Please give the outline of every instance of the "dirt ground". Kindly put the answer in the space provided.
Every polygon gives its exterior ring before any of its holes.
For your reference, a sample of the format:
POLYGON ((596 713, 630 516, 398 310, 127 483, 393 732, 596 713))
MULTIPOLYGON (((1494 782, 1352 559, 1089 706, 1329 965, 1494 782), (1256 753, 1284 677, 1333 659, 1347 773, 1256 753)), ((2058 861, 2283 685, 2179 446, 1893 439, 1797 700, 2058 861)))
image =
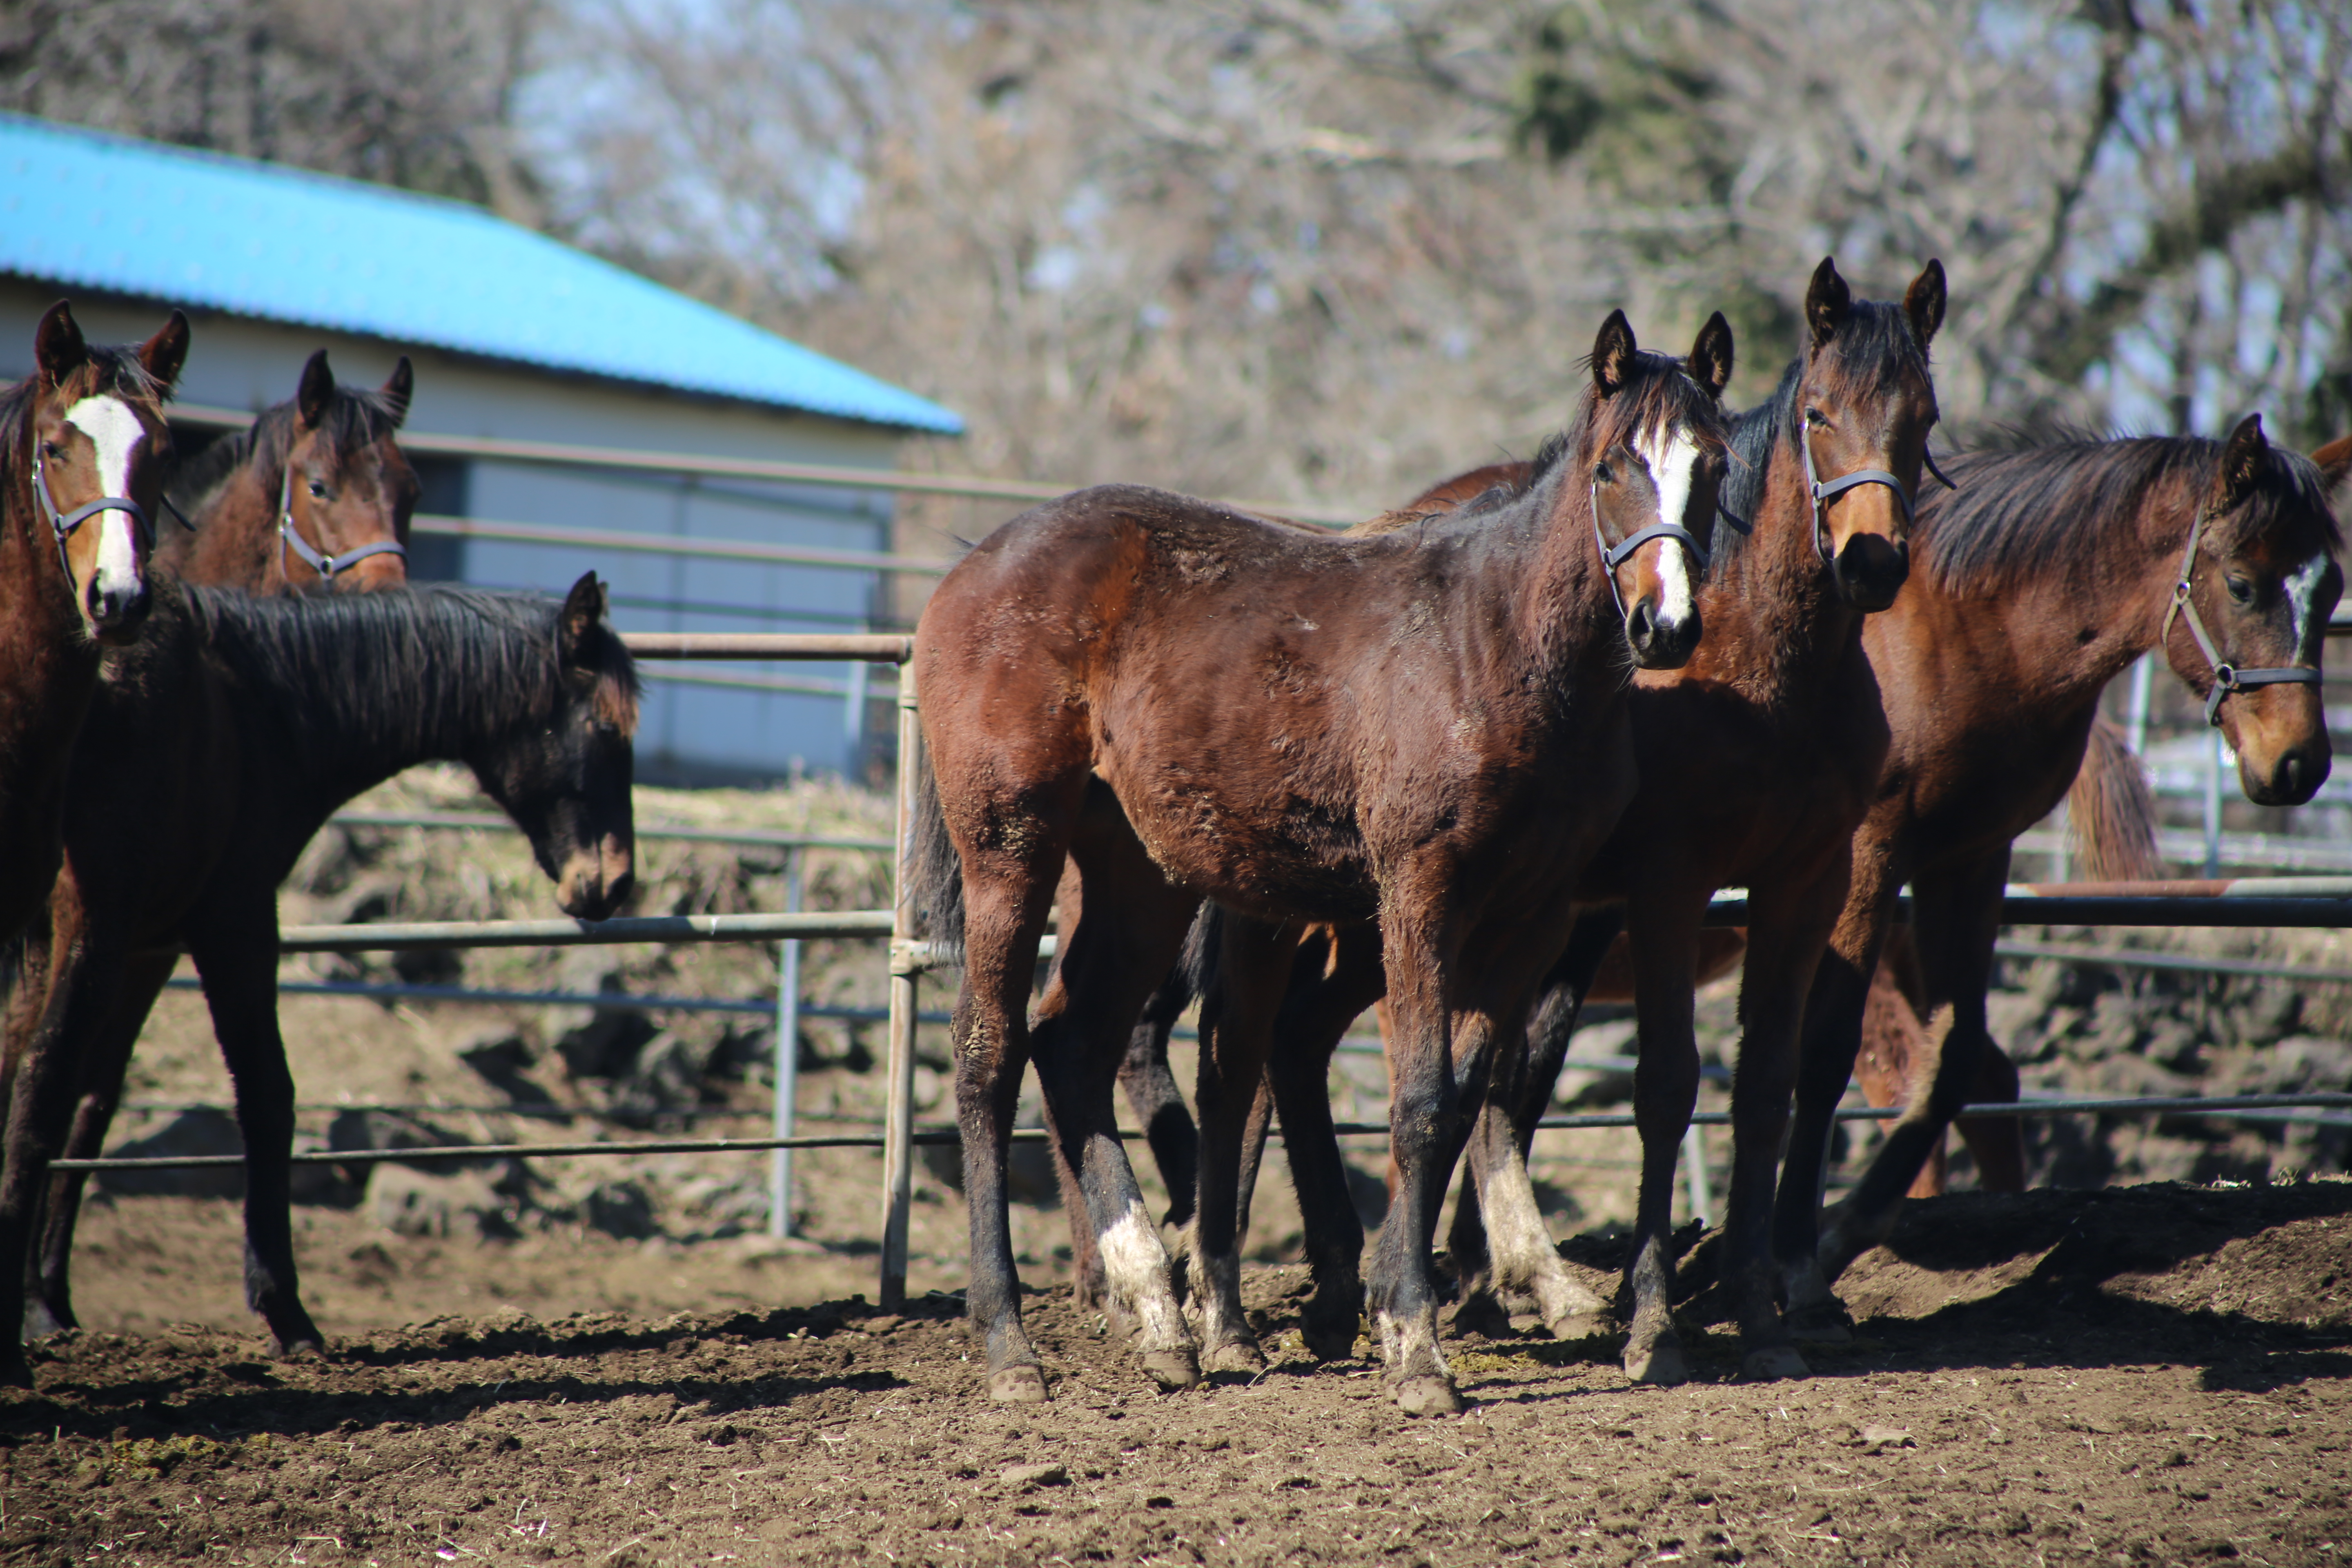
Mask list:
MULTIPOLYGON (((134 1279, 84 1303, 92 1327, 38 1351, 38 1391, 0 1400, 0 1559, 11 1563, 196 1560, 305 1564, 572 1560, 620 1568, 671 1563, 1494 1562, 2352 1562, 2352 1182, 2322 1179, 2275 1186, 2179 1184, 1936 1200, 1847 1278, 1862 1335, 1801 1382, 1744 1384, 1721 1331, 1698 1339, 1699 1382, 1675 1391, 1627 1386, 1604 1342, 1455 1340, 1449 1349, 1473 1404, 1464 1417, 1416 1422, 1394 1411, 1370 1363, 1310 1363, 1289 1330, 1297 1268, 1253 1269, 1248 1290, 1277 1363, 1268 1373, 1166 1396, 1150 1390, 1124 1345, 1054 1289, 1027 1302, 1055 1395, 1045 1407, 989 1408, 952 1297, 931 1293, 898 1320, 844 1294, 871 1258, 537 1234, 507 1243, 383 1236, 354 1212, 306 1208, 301 1263, 337 1344, 325 1358, 275 1363, 235 1309, 233 1205, 215 1199, 125 1198, 93 1216, 84 1276, 134 1279), (521 1303, 604 1303, 567 1316, 521 1303)), ((1606 1267, 1606 1239, 1574 1238, 1571 1258, 1606 1267)))

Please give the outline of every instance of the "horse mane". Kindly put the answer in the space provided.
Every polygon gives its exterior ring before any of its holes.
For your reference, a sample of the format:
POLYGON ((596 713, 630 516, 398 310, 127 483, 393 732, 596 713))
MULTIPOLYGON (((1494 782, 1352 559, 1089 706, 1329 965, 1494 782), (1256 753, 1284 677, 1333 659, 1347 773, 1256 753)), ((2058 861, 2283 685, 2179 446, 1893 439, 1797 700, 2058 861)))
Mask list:
MULTIPOLYGON (((296 437, 297 405, 292 398, 268 407, 247 428, 215 440, 181 465, 168 479, 166 489, 192 509, 201 508, 239 471, 249 465, 270 473, 283 468, 296 437)), ((338 464, 355 452, 395 435, 404 413, 380 390, 336 383, 318 428, 338 464)))
MULTIPOLYGON (((1885 388, 1908 370, 1926 374, 1929 358, 1901 306, 1856 299, 1827 346, 1827 374, 1843 391, 1864 395, 1885 388)), ((1792 458, 1801 458, 1798 443, 1801 417, 1798 394, 1806 365, 1801 355, 1790 363, 1772 394, 1764 402, 1734 416, 1730 462, 1722 492, 1722 507, 1745 522, 1753 524, 1765 503, 1768 478, 1776 446, 1784 446, 1792 458)), ((1714 536, 1709 578, 1719 579, 1730 572, 1752 546, 1752 536, 1719 521, 1714 536)))
MULTIPOLYGON (((242 679, 269 695, 260 703, 293 734, 358 734, 403 750, 455 750, 466 736, 554 715, 566 677, 556 650, 562 602, 539 595, 441 587, 331 595, 255 596, 235 589, 181 584, 192 620, 202 641, 242 679)), ((629 730, 635 724, 640 686, 631 658, 618 636, 601 625, 589 647, 599 715, 629 730)))
MULTIPOLYGON (((170 389, 152 376, 139 358, 139 345, 88 344, 85 362, 67 377, 62 388, 68 396, 79 397, 116 395, 138 401, 160 402, 168 397, 170 389)), ((24 444, 26 424, 37 401, 39 376, 37 371, 0 393, 0 472, 16 464, 24 444)))
MULTIPOLYGON (((2140 437, 2102 440, 2070 430, 2037 438, 2018 434, 2018 446, 1969 453, 1952 464, 1962 488, 1921 507, 1916 531, 1938 587, 1951 593, 1998 594, 2045 576, 2095 573, 2109 540, 2092 520, 2134 516, 2152 491, 2176 488, 2191 507, 2214 485, 2224 443, 2202 437, 2140 437)), ((2299 453, 2273 446, 2250 507, 2236 508, 2221 523, 2232 542, 2297 518, 2305 519, 2310 546, 2339 550, 2343 542, 2317 468, 2299 453)))

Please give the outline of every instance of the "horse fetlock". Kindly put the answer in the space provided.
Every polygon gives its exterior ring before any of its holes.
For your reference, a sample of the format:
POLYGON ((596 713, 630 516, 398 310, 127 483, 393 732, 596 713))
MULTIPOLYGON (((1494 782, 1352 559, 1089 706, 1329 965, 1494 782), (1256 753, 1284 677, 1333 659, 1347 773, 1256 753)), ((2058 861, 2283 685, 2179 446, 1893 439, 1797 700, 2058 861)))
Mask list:
POLYGON ((1571 1333, 1569 1330, 1580 1324, 1586 1324, 1608 1315, 1607 1302, 1568 1273, 1567 1267, 1554 1255, 1548 1268, 1539 1273, 1533 1285, 1538 1311, 1549 1330, 1559 1339, 1580 1338, 1592 1331, 1589 1327, 1571 1333))
POLYGON ((1624 1373, 1633 1383, 1656 1386, 1677 1386, 1689 1381, 1690 1372, 1678 1335, 1670 1328, 1646 1337, 1637 1331, 1631 1336, 1621 1363, 1624 1373))
POLYGON ((1451 1377, 1438 1343, 1434 1307, 1424 1307, 1417 1311, 1399 1315, 1383 1310, 1376 1314, 1374 1326, 1390 1377, 1399 1379, 1425 1374, 1451 1377))
POLYGON ((1181 1352, 1190 1362, 1195 1347, 1173 1286, 1167 1253, 1141 1201, 1135 1198, 1118 1218, 1097 1234, 1097 1245, 1111 1300, 1134 1314, 1139 1346, 1149 1354, 1181 1352))

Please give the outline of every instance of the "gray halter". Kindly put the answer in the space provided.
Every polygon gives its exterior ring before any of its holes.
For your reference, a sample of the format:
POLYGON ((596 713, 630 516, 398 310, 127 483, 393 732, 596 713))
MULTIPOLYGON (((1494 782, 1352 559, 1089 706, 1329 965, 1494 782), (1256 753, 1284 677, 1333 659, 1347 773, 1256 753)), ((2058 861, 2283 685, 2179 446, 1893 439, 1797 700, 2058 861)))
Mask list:
POLYGON ((1904 512, 1906 529, 1914 519, 1913 499, 1897 477, 1888 470, 1871 468, 1858 469, 1825 482, 1818 478, 1810 442, 1810 432, 1800 413, 1797 430, 1813 524, 1813 538, 1819 558, 1824 566, 1833 566, 1833 544, 1827 529, 1826 515, 1829 503, 1847 491, 1866 485, 1882 485, 1893 491, 1904 512))
MULTIPOLYGON (((281 542, 281 571, 288 551, 303 560, 331 586, 337 574, 366 557, 386 553, 406 557, 405 547, 395 541, 376 541, 338 555, 330 555, 317 550, 303 539, 296 526, 290 510, 293 471, 290 460, 284 468, 279 510, 278 531, 281 542)), ((290 583, 290 572, 286 574, 290 583)))
POLYGON ((2175 616, 2185 616, 2193 638, 2212 670, 2215 680, 2205 704, 2208 726, 2219 727, 2221 703, 2229 696, 2256 686, 2277 684, 2320 685, 2323 673, 2316 668, 2298 666, 2249 669, 2238 668, 2224 661, 2191 600, 2192 580, 2200 532, 2205 523, 2218 513, 2217 506, 2201 507, 2192 521, 2178 576, 2159 637, 2159 647, 2168 639, 2175 616))
POLYGON ((1615 575, 1618 567, 1643 544, 1656 539, 1670 539, 1679 543, 1694 557, 1703 574, 1711 561, 1708 552, 1687 529, 1679 524, 1662 521, 1636 531, 1612 548, 1608 545, 1601 532, 1597 498, 1597 479, 1589 485, 1589 501, 1596 543, 1621 619, 1626 612, 1615 575))
POLYGON ((52 529, 60 563, 68 588, 79 594, 68 551, 68 537, 85 520, 109 510, 126 512, 134 520, 143 549, 152 550, 152 527, 143 509, 131 498, 104 496, 83 504, 69 513, 60 513, 47 484, 42 457, 37 441, 33 464, 33 488, 45 517, 52 529))

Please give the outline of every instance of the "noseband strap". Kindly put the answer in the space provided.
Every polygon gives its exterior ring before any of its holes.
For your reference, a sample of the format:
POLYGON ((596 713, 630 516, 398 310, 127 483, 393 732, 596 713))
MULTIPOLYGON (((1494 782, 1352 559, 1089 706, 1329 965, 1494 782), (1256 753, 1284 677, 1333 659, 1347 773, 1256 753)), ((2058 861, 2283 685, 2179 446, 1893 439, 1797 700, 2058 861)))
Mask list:
POLYGON ((1896 475, 1883 469, 1858 469, 1825 482, 1819 479, 1811 447, 1810 433, 1801 414, 1798 417, 1798 435, 1814 527, 1814 540, 1818 556, 1824 566, 1833 565, 1833 551, 1826 522, 1828 506, 1833 500, 1848 491, 1865 485, 1883 485, 1894 492, 1903 510, 1906 528, 1914 518, 1913 500, 1896 475))
POLYGON ((365 557, 380 554, 393 554, 406 558, 406 547, 394 541, 377 541, 334 556, 314 549, 297 530, 290 510, 292 473, 290 461, 285 469, 281 489, 278 530, 281 542, 281 571, 285 553, 289 552, 306 563, 331 586, 335 576, 365 557))
POLYGON ((129 497, 101 497, 81 505, 69 513, 59 512, 47 483, 42 457, 37 444, 33 465, 33 488, 44 516, 52 529, 60 565, 69 590, 80 593, 70 564, 68 544, 70 534, 89 518, 110 510, 129 513, 137 528, 142 550, 152 550, 152 527, 143 509, 129 497))
POLYGON ((1711 560, 1708 552, 1685 526, 1663 521, 1640 530, 1613 547, 1608 545, 1601 530, 1596 481, 1588 488, 1595 542, 1622 620, 1625 609, 1616 578, 1617 569, 1643 545, 1654 540, 1665 539, 1679 542, 1693 557, 1703 573, 1711 560))
POLYGON ((2176 616, 2185 618, 2196 644, 2212 671, 2214 682, 2207 699, 2205 710, 2208 726, 2219 727, 2221 704, 2227 697, 2254 687, 2279 684, 2320 685, 2323 673, 2316 668, 2297 666, 2249 669, 2237 668, 2223 659, 2192 601, 2192 582, 2200 534, 2204 524, 2215 515, 2213 508, 2201 508, 2192 521, 2181 563, 2159 637, 2159 646, 2168 641, 2176 616))

